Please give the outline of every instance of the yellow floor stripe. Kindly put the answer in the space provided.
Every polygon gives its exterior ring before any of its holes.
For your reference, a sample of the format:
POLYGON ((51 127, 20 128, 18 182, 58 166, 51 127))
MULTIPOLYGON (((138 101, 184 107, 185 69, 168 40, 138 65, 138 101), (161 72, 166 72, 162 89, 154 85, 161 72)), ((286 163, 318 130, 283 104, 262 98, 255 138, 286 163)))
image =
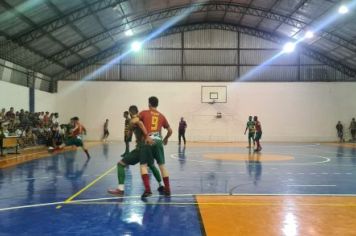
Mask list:
MULTIPOLYGON (((108 170, 106 172, 95 179, 90 183, 79 191, 64 201, 64 204, 70 203, 74 198, 78 196, 92 186, 101 179, 108 174, 113 170, 116 168, 116 164, 108 170)), ((59 209, 63 206, 61 205, 60 205, 55 208, 59 209)))

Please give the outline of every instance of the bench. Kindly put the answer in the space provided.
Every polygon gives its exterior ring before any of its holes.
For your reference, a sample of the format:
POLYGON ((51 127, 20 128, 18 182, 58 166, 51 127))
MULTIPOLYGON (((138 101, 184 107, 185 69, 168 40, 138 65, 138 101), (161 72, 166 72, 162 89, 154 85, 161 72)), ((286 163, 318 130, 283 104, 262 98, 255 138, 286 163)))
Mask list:
POLYGON ((18 151, 18 137, 16 136, 8 136, 10 137, 6 137, 2 139, 2 142, 1 155, 3 155, 3 149, 8 149, 15 148, 16 152, 14 153, 8 153, 11 154, 19 154, 18 151))

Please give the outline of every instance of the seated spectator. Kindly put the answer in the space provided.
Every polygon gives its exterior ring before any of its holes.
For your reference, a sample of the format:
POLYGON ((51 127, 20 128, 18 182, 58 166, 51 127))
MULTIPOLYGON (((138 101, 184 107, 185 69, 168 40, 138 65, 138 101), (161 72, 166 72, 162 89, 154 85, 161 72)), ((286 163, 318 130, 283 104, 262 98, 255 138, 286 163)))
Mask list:
POLYGON ((29 127, 28 127, 25 132, 25 145, 31 145, 33 146, 37 144, 37 138, 35 134, 33 134, 32 129, 29 127))
POLYGON ((14 108, 12 106, 8 112, 6 112, 5 116, 7 120, 14 120, 15 118, 14 108))

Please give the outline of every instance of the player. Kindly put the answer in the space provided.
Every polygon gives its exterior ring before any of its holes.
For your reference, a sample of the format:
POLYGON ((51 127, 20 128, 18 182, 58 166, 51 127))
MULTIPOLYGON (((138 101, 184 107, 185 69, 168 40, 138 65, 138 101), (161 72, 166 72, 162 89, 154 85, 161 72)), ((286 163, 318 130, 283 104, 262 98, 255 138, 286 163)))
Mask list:
POLYGON ((117 165, 117 170, 118 180, 119 184, 117 189, 109 189, 107 193, 119 196, 123 196, 124 194, 125 173, 125 169, 126 165, 134 165, 140 162, 140 155, 148 155, 148 157, 143 157, 149 161, 148 165, 156 179, 159 184, 158 192, 159 191, 163 192, 164 188, 161 183, 162 179, 158 170, 154 165, 153 160, 152 153, 149 146, 144 144, 147 137, 147 131, 142 122, 138 117, 138 110, 136 106, 130 106, 129 111, 131 118, 128 129, 128 135, 132 136, 132 131, 136 138, 136 148, 132 151, 124 155, 122 159, 117 165))
POLYGON ((246 148, 251 148, 251 139, 253 142, 253 146, 255 146, 255 139, 254 141, 255 133, 255 122, 252 120, 252 116, 249 116, 249 119, 246 125, 246 128, 244 133, 246 136, 246 132, 247 130, 249 131, 248 136, 248 140, 249 146, 246 148))
POLYGON ((258 152, 262 150, 262 148, 260 144, 260 140, 262 136, 262 129, 260 121, 258 121, 258 117, 256 116, 254 116, 255 127, 256 131, 255 137, 255 141, 257 145, 257 147, 254 151, 258 152))
POLYGON ((59 147, 62 148, 65 146, 74 146, 81 147, 87 156, 87 161, 91 160, 90 159, 90 156, 88 151, 85 147, 81 136, 83 133, 86 133, 86 130, 84 126, 79 122, 79 118, 77 117, 73 117, 71 120, 72 126, 73 124, 73 129, 71 130, 67 140, 59 147))
MULTIPOLYGON (((163 178, 164 186, 164 194, 169 197, 171 194, 169 179, 169 174, 165 167, 165 163, 164 150, 163 145, 166 145, 170 136, 172 135, 172 130, 167 120, 164 115, 157 110, 158 104, 158 98, 153 96, 148 99, 149 109, 140 112, 139 115, 140 120, 142 121, 151 139, 147 139, 151 142, 153 139, 153 144, 151 147, 153 156, 159 166, 160 171, 163 178), (162 139, 161 133, 162 127, 167 129, 167 135, 162 139)), ((141 158, 141 163, 140 167, 142 178, 145 188, 142 198, 148 197, 152 194, 151 192, 148 173, 147 172, 147 161, 141 158)))
POLYGON ((131 141, 131 136, 129 136, 129 122, 130 124, 129 112, 127 111, 125 111, 123 115, 125 119, 124 136, 125 148, 125 152, 120 156, 124 157, 125 155, 125 154, 129 153, 129 144, 131 141))

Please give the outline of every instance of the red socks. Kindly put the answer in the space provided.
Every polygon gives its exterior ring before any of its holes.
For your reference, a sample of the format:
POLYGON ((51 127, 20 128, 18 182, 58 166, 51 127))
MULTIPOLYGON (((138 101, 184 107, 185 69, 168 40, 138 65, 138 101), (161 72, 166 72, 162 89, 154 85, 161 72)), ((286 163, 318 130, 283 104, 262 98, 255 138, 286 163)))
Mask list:
POLYGON ((167 176, 168 177, 163 177, 164 187, 165 185, 165 190, 170 192, 170 188, 169 177, 167 176))
POLYGON ((145 190, 145 192, 151 193, 150 185, 149 180, 149 175, 147 174, 143 174, 142 177, 143 182, 145 190))

